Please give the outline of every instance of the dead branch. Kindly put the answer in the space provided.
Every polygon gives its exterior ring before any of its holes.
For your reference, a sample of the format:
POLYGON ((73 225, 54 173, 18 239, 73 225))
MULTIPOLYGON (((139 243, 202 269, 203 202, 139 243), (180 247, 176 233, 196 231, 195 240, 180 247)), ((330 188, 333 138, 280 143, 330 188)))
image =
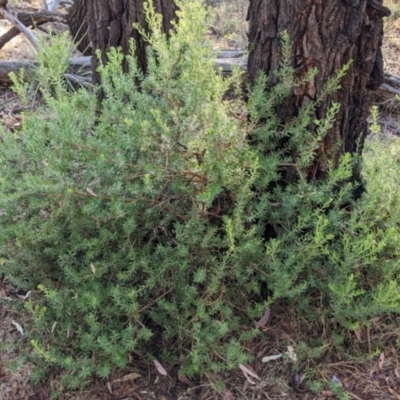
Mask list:
POLYGON ((4 18, 8 20, 26 36, 36 50, 38 49, 38 44, 35 35, 23 24, 15 17, 4 8, 2 6, 0 9, 0 13, 4 18))
POLYGON ((10 83, 11 81, 9 77, 10 72, 19 73, 21 69, 25 69, 27 72, 31 72, 34 68, 34 62, 30 61, 5 61, 1 60, 0 63, 0 82, 3 83, 10 83))
MULTIPOLYGON (((244 71, 244 80, 246 80, 247 62, 247 54, 243 51, 221 51, 218 55, 215 61, 215 68, 219 70, 225 76, 229 76, 232 72, 233 66, 244 71)), ((90 85, 91 67, 91 57, 85 56, 75 57, 70 59, 70 65, 68 71, 66 71, 66 78, 72 81, 88 87, 90 85)), ((374 101, 378 103, 386 102, 389 100, 394 100, 396 96, 400 96, 400 78, 393 75, 385 74, 385 81, 377 90, 373 92, 374 101)), ((27 72, 33 72, 37 65, 36 61, 0 61, 0 83, 10 83, 9 73, 12 72, 18 73, 24 67, 27 72)))
MULTIPOLYGON (((13 60, 15 61, 6 61, 0 60, 0 83, 11 83, 11 80, 9 76, 10 72, 18 73, 23 69, 27 72, 26 76, 31 77, 38 64, 36 61, 29 60, 21 61, 13 60)), ((81 79, 79 83, 82 83, 84 80, 86 83, 90 82, 91 62, 90 57, 74 57, 70 59, 70 65, 68 71, 65 72, 71 75, 67 78, 77 81, 76 75, 81 77, 84 76, 86 77, 81 79), (76 76, 71 79, 71 78, 72 75, 76 76)))
MULTIPOLYGON (((36 12, 32 13, 22 12, 18 12, 16 15, 17 20, 26 27, 39 26, 49 22, 59 22, 66 23, 66 15, 60 14, 61 13, 48 12, 36 12)), ((0 50, 7 43, 20 33, 20 29, 14 26, 12 28, 0 37, 0 50)))
POLYGON ((54 12, 55 12, 60 2, 60 0, 44 0, 44 4, 47 11, 54 12))
MULTIPOLYGON (((215 62, 215 68, 220 70, 224 77, 232 73, 232 65, 235 65, 244 70, 246 70, 247 58, 243 57, 246 52, 232 51, 221 51, 215 62)), ((0 83, 10 83, 9 73, 11 72, 18 73, 23 67, 27 72, 31 72, 37 67, 37 61, 19 61, 15 60, 11 61, 4 61, 0 60, 0 83)), ((80 57, 74 57, 70 59, 70 67, 68 72, 70 72, 75 75, 84 75, 86 79, 90 78, 91 68, 91 56, 82 56, 80 57)))
POLYGON ((93 85, 91 82, 91 78, 89 78, 81 77, 81 76, 69 73, 65 73, 64 76, 67 80, 71 82, 76 83, 81 86, 83 86, 89 88, 93 87, 93 85))

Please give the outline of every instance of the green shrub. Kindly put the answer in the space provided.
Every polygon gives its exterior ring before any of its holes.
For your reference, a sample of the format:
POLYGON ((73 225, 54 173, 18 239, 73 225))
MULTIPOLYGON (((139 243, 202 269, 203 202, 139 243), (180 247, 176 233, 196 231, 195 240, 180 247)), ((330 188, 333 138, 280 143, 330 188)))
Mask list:
MULTIPOLYGON (((180 360, 182 374, 189 376, 234 368, 252 358, 244 343, 262 334, 255 324, 269 304, 284 298, 310 318, 333 317, 344 326, 354 329, 375 315, 399 309, 397 250, 399 238, 396 222, 385 223, 376 207, 377 198, 369 194, 355 204, 352 199, 353 186, 350 182, 353 159, 345 153, 336 169, 330 165, 327 179, 320 181, 307 179, 305 172, 312 162, 321 140, 332 125, 339 105, 333 104, 324 121, 313 121, 311 116, 319 101, 337 90, 347 65, 329 83, 317 101, 304 106, 295 120, 282 127, 274 109, 299 83, 290 64, 290 42, 285 34, 279 84, 265 93, 266 79, 262 74, 245 104, 241 97, 239 72, 226 81, 214 71, 212 51, 204 44, 205 12, 199 1, 179 1, 180 21, 168 42, 160 29, 160 18, 147 7, 147 16, 151 30, 148 73, 144 77, 132 56, 127 56, 131 72, 124 74, 121 68, 122 55, 117 50, 110 51, 108 64, 99 67, 105 99, 99 107, 95 94, 83 89, 72 92, 59 70, 58 79, 46 57, 56 56, 43 47, 39 71, 42 106, 25 114, 23 128, 14 134, 3 129, 0 150, 1 269, 17 287, 35 291, 26 305, 32 316, 32 326, 25 329, 37 356, 39 380, 49 368, 60 367, 64 372, 61 384, 74 388, 88 383, 92 376, 107 377, 115 367, 126 367, 132 350, 138 350, 148 358, 170 363, 180 360), (280 169, 291 167, 295 172, 293 181, 283 186, 280 169), (272 226, 277 238, 267 238, 266 226, 272 226), (226 100, 225 93, 234 88, 235 100, 226 100)), ((26 87, 15 78, 16 91, 22 96, 26 87)), ((392 205, 385 203, 390 215, 392 205)))
MULTIPOLYGON (((2 170, 0 203, 2 212, 1 253, 4 271, 19 288, 40 289, 27 305, 33 316, 32 344, 46 367, 59 366, 66 370, 65 383, 72 387, 86 383, 94 373, 102 377, 108 376, 113 368, 126 366, 132 349, 144 350, 148 356, 172 360, 184 356, 183 372, 191 376, 208 368, 219 369, 225 364, 231 368, 251 357, 240 347, 241 335, 249 339, 258 333, 254 327, 243 333, 240 328, 241 316, 235 313, 233 304, 253 291, 252 286, 242 287, 240 295, 234 282, 239 279, 243 285, 254 272, 249 268, 242 275, 240 271, 249 250, 236 252, 236 242, 244 241, 262 248, 253 230, 246 231, 243 226, 251 217, 244 210, 250 198, 257 168, 256 153, 249 148, 240 121, 229 115, 245 108, 242 101, 227 102, 222 97, 240 78, 225 80, 213 70, 213 55, 209 46, 204 46, 204 9, 196 2, 182 3, 179 25, 168 43, 161 33, 160 18, 148 8, 148 17, 153 33, 148 39, 152 46, 149 56, 148 75, 142 76, 133 57, 129 55, 130 73, 126 76, 121 69, 122 55, 115 50, 109 54, 109 64, 100 68, 105 99, 98 114, 95 94, 82 89, 72 93, 60 72, 56 81, 54 72, 45 73, 54 63, 46 62, 46 56, 54 57, 50 50, 42 49, 38 76, 46 80, 40 84, 42 107, 24 115, 24 127, 15 135, 3 130, 0 160, 2 170), (210 358, 215 350, 225 355, 226 363, 210 358), (177 338, 173 348, 166 345, 177 338), (157 334, 158 329, 162 331, 162 340, 157 334)), ((16 92, 23 94, 26 85, 16 82, 16 92)))

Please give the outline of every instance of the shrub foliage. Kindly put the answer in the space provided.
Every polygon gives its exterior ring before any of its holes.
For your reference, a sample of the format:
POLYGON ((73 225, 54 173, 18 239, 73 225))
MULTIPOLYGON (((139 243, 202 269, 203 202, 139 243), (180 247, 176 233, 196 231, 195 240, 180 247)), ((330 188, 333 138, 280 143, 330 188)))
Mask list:
MULTIPOLYGON (((59 367, 64 371, 63 383, 73 388, 86 384, 92 376, 107 377, 115 367, 126 367, 134 349, 151 359, 157 358, 168 364, 179 360, 181 373, 188 376, 235 368, 252 358, 244 344, 263 333, 255 325, 268 306, 279 300, 290 302, 311 319, 331 317, 347 329, 355 329, 380 313, 397 311, 400 303, 397 216, 391 214, 396 202, 376 196, 367 188, 367 194, 357 202, 352 201, 353 185, 351 179, 354 160, 346 153, 336 167, 328 163, 327 179, 316 180, 307 173, 340 105, 333 103, 324 120, 315 120, 312 114, 319 101, 338 89, 347 65, 331 80, 316 101, 306 104, 291 123, 282 127, 274 108, 296 88, 317 73, 313 71, 299 82, 290 63, 290 40, 282 35, 283 51, 278 85, 266 91, 267 79, 262 75, 249 93, 242 94, 240 72, 225 80, 213 67, 213 52, 205 42, 205 10, 198 0, 179 2, 179 22, 168 41, 160 29, 161 19, 147 6, 150 35, 142 31, 149 43, 148 72, 143 76, 132 55, 127 56, 131 72, 124 74, 121 68, 122 55, 116 50, 110 51, 108 64, 100 67, 105 100, 98 105, 95 93, 83 88, 73 91, 64 79, 58 52, 42 45, 38 75, 41 106, 33 110, 26 109, 22 128, 13 134, 3 128, 0 149, 1 270, 20 288, 34 291, 26 305, 33 318, 27 330, 40 367, 35 378, 42 378, 49 368, 59 367), (293 179, 284 183, 281 176, 291 170, 293 179)), ((28 106, 30 93, 25 84, 15 77, 15 89, 28 106)))

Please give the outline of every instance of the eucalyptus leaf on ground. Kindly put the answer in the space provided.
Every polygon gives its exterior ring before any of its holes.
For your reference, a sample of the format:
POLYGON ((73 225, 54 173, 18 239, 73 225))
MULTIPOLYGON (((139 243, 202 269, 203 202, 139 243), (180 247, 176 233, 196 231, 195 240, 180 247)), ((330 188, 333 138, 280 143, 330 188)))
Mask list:
POLYGON ((22 335, 24 335, 24 331, 20 324, 16 322, 13 320, 11 321, 12 323, 16 328, 18 332, 22 335))
POLYGON ((261 361, 264 363, 271 361, 278 360, 276 359, 282 358, 283 355, 281 354, 276 354, 278 355, 274 355, 263 357, 261 361))

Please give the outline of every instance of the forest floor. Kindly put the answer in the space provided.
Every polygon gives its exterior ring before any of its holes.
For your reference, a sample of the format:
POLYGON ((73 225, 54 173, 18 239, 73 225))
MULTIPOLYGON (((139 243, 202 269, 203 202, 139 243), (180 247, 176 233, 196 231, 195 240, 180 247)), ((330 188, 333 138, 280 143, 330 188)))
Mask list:
MULTIPOLYGON (((259 361, 265 356, 276 354, 284 343, 295 344, 310 342, 310 337, 324 338, 329 327, 322 324, 317 327, 298 317, 292 309, 277 304, 272 307, 268 326, 263 328, 266 338, 263 343, 254 343, 252 350, 257 359, 251 367, 260 378, 254 385, 249 383, 240 370, 213 377, 223 381, 227 389, 222 395, 223 400, 281 399, 327 400, 339 398, 328 388, 314 395, 305 384, 305 378, 325 383, 327 388, 332 380, 340 382, 349 399, 364 400, 400 400, 400 320, 386 317, 373 319, 370 327, 355 333, 347 333, 340 352, 323 351, 317 356, 309 356, 300 370, 293 370, 290 364, 280 359, 263 364, 259 361)), ((216 399, 214 388, 207 382, 192 382, 178 376, 176 369, 168 370, 168 376, 159 375, 153 365, 138 359, 131 368, 117 372, 107 381, 95 380, 85 391, 63 394, 60 400, 190 400, 216 399)), ((26 345, 20 331, 20 327, 29 326, 27 318, 10 307, 13 302, 23 301, 24 293, 20 293, 4 279, 0 279, 0 295, 4 300, 0 304, 0 400, 49 400, 54 388, 58 386, 56 370, 41 387, 32 385, 30 379, 33 366, 18 359, 20 346, 26 345), (6 343, 17 343, 8 347, 6 343)), ((216 49, 246 49, 246 18, 247 0, 228 0, 214 4, 214 17, 210 24, 210 36, 214 37, 216 49)), ((386 22, 383 49, 386 72, 400 77, 400 4, 395 0, 388 0, 393 16, 386 22)), ((20 104, 8 86, 2 85, 0 89, 0 116, 8 128, 17 129, 21 123, 20 104)), ((20 34, 0 50, 0 59, 32 59, 34 55, 30 45, 20 34)), ((42 0, 10 0, 10 6, 29 10, 42 8, 42 0)), ((395 131, 400 133, 400 116, 391 115, 395 131)), ((0 19, 0 36, 9 28, 9 23, 0 19)), ((57 26, 62 30, 68 27, 57 26)))

